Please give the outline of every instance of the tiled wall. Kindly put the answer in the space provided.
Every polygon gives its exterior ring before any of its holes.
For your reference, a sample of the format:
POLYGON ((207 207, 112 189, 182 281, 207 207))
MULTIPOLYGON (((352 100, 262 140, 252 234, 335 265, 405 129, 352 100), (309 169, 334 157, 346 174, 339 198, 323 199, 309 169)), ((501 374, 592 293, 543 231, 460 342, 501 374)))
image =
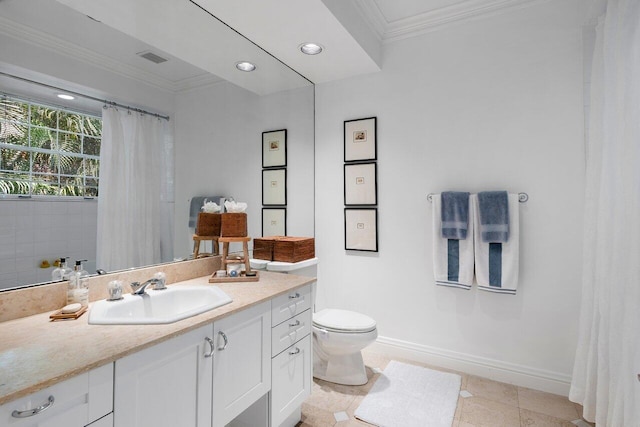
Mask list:
POLYGON ((41 260, 47 260, 52 264, 55 259, 64 256, 69 257, 69 265, 73 266, 75 259, 88 259, 84 269, 95 272, 97 221, 97 200, 56 200, 52 198, 42 199, 0 199, 0 289, 12 288, 19 285, 49 281, 54 267, 40 268, 41 260))

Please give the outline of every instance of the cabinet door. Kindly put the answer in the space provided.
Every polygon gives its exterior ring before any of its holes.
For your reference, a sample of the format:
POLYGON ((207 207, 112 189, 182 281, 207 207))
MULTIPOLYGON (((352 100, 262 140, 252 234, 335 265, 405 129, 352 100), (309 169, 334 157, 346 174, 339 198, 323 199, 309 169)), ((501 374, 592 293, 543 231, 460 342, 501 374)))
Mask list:
POLYGON ((271 414, 271 427, 278 427, 290 415, 301 406, 305 399, 310 395, 312 378, 311 367, 311 337, 307 336, 275 357, 272 362, 272 391, 271 414))
POLYGON ((176 427, 199 427, 210 426, 211 414, 212 347, 206 339, 212 336, 212 326, 208 325, 123 358, 115 362, 114 427, 176 427))
POLYGON ((214 356, 213 381, 213 427, 224 426, 249 407, 261 397, 270 390, 271 380, 270 370, 271 336, 270 302, 266 302, 215 322, 214 329, 216 348, 214 356))

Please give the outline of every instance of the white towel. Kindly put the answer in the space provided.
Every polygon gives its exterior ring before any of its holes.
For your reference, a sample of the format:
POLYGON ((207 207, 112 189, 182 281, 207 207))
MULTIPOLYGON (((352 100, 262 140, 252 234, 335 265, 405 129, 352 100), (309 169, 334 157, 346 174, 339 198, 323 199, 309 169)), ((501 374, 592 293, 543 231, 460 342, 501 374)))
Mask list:
MULTIPOLYGON (((474 222, 472 218, 469 219, 467 238, 463 240, 456 240, 443 238, 441 228, 441 195, 432 195, 433 221, 433 231, 434 273, 436 285, 455 287, 469 290, 473 284, 474 270, 474 222)), ((477 201, 470 197, 469 213, 475 212, 474 204, 477 201)))
POLYGON ((480 220, 476 194, 470 197, 475 201, 474 205, 475 239, 475 262, 476 278, 479 289, 498 293, 515 294, 517 289, 519 269, 519 203, 517 194, 508 194, 509 222, 509 237, 507 242, 501 243, 495 243, 483 242, 480 233, 480 220))

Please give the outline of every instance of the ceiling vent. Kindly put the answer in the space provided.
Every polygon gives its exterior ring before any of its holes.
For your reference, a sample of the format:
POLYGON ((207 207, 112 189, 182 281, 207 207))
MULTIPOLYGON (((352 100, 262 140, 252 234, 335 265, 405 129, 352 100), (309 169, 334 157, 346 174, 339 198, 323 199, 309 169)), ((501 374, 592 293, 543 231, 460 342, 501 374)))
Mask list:
POLYGON ((160 56, 150 51, 143 51, 145 52, 141 52, 137 53, 137 55, 154 63, 159 64, 167 61, 167 59, 160 56))

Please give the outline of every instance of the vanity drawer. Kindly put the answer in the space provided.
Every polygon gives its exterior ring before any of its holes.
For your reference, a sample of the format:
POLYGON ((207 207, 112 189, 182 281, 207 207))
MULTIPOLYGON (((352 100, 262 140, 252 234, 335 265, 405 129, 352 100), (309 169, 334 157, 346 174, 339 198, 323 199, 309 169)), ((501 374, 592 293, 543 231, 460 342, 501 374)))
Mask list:
POLYGON ((312 321, 311 310, 309 309, 272 328, 272 356, 275 356, 301 339, 310 334, 312 321))
POLYGON ((310 284, 302 287, 279 296, 272 300, 272 326, 276 326, 289 319, 301 313, 306 310, 311 308, 311 297, 312 297, 310 284))
POLYGON ((0 406, 0 426, 15 427, 51 426, 83 426, 111 412, 113 407, 113 364, 109 364, 78 375, 32 394, 0 406))

